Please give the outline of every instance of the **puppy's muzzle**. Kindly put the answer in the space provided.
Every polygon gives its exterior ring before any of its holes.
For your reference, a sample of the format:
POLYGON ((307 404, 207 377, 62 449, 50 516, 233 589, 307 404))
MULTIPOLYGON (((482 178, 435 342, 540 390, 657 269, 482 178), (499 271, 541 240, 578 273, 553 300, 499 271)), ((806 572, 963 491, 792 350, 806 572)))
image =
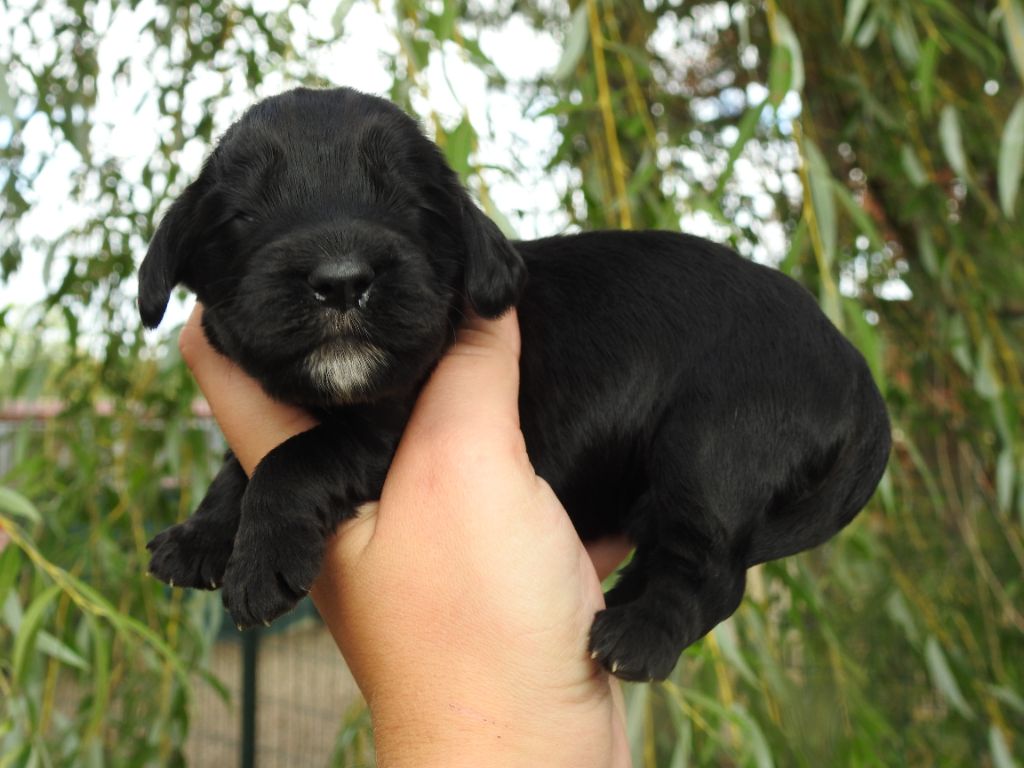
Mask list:
POLYGON ((318 265, 309 275, 308 280, 317 301, 344 312, 357 307, 361 308, 365 306, 375 274, 371 266, 357 257, 348 257, 327 261, 318 265))

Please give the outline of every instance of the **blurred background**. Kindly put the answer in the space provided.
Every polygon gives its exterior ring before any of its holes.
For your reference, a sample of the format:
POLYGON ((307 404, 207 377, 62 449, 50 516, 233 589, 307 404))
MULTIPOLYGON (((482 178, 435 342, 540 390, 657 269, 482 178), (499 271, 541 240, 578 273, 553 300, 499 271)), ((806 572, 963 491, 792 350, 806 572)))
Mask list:
POLYGON ((136 268, 163 209, 195 174, 215 138, 254 100, 296 85, 348 85, 388 97, 417 116, 485 209, 509 233, 524 237, 595 228, 677 228, 728 242, 749 259, 773 265, 802 282, 869 361, 892 411, 895 445, 887 475, 869 507, 838 538, 817 550, 754 569, 741 610, 686 652, 669 682, 627 687, 628 725, 636 766, 1024 766, 1024 436, 1020 419, 1024 344, 1024 2, 1018 0, 748 0, 715 2, 572 0, 317 0, 311 3, 118 0, 0 0, 0 766, 143 766, 235 764, 367 766, 374 763, 368 717, 339 657, 308 606, 272 632, 245 636, 223 626, 219 595, 173 592, 146 575, 148 537, 190 513, 209 482, 223 444, 176 352, 175 335, 189 304, 180 296, 160 331, 144 334, 134 309, 136 268))

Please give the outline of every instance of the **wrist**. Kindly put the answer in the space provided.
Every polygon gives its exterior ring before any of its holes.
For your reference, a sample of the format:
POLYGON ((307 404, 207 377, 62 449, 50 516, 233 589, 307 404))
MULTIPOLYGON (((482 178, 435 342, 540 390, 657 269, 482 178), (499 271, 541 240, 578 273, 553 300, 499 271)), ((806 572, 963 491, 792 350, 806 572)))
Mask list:
POLYGON ((512 685, 460 690, 441 678, 419 695, 408 689, 393 697, 368 693, 379 765, 383 768, 511 768, 521 766, 619 768, 630 765, 616 682, 614 694, 604 673, 595 673, 594 696, 563 696, 555 692, 530 692, 512 685))

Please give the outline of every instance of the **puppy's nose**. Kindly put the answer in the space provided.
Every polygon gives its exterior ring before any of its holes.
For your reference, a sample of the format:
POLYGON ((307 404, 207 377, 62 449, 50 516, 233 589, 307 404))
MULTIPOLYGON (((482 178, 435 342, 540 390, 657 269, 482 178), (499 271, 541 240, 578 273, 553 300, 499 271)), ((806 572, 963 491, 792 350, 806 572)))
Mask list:
POLYGON ((364 262, 353 259, 330 261, 318 265, 308 277, 308 282, 313 289, 317 299, 338 309, 345 310, 358 306, 362 306, 374 277, 373 269, 364 262))

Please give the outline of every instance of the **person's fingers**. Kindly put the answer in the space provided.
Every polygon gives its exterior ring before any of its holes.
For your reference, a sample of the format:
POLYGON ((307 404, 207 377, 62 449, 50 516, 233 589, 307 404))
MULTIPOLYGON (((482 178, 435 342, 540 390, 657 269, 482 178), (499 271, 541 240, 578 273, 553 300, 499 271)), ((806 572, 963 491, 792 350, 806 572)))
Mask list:
MULTIPOLYGON (((523 507, 538 507, 526 502, 535 490, 536 478, 525 449, 525 443, 519 427, 518 398, 519 370, 519 334, 516 313, 511 311, 495 321, 469 316, 451 348, 445 353, 421 391, 400 442, 381 496, 382 506, 377 531, 394 530, 392 523, 413 536, 421 535, 424 529, 453 531, 454 518, 471 517, 469 510, 479 507, 480 500, 496 494, 506 499, 511 495, 521 498, 523 507), (429 502, 443 498, 443 505, 429 502)), ((489 523, 495 530, 508 521, 490 516, 489 523)))
POLYGON ((179 346, 183 358, 192 372, 228 442, 246 473, 251 475, 259 461, 275 447, 291 437, 315 426, 317 422, 302 409, 278 402, 265 393, 258 383, 244 372, 234 363, 211 347, 201 326, 202 306, 197 304, 179 337, 179 346))
POLYGON ((406 433, 408 440, 443 440, 452 428, 463 434, 485 434, 502 428, 518 432, 519 349, 520 339, 516 313, 513 309, 497 320, 484 320, 471 315, 457 334, 456 343, 446 352, 420 394, 406 433))

